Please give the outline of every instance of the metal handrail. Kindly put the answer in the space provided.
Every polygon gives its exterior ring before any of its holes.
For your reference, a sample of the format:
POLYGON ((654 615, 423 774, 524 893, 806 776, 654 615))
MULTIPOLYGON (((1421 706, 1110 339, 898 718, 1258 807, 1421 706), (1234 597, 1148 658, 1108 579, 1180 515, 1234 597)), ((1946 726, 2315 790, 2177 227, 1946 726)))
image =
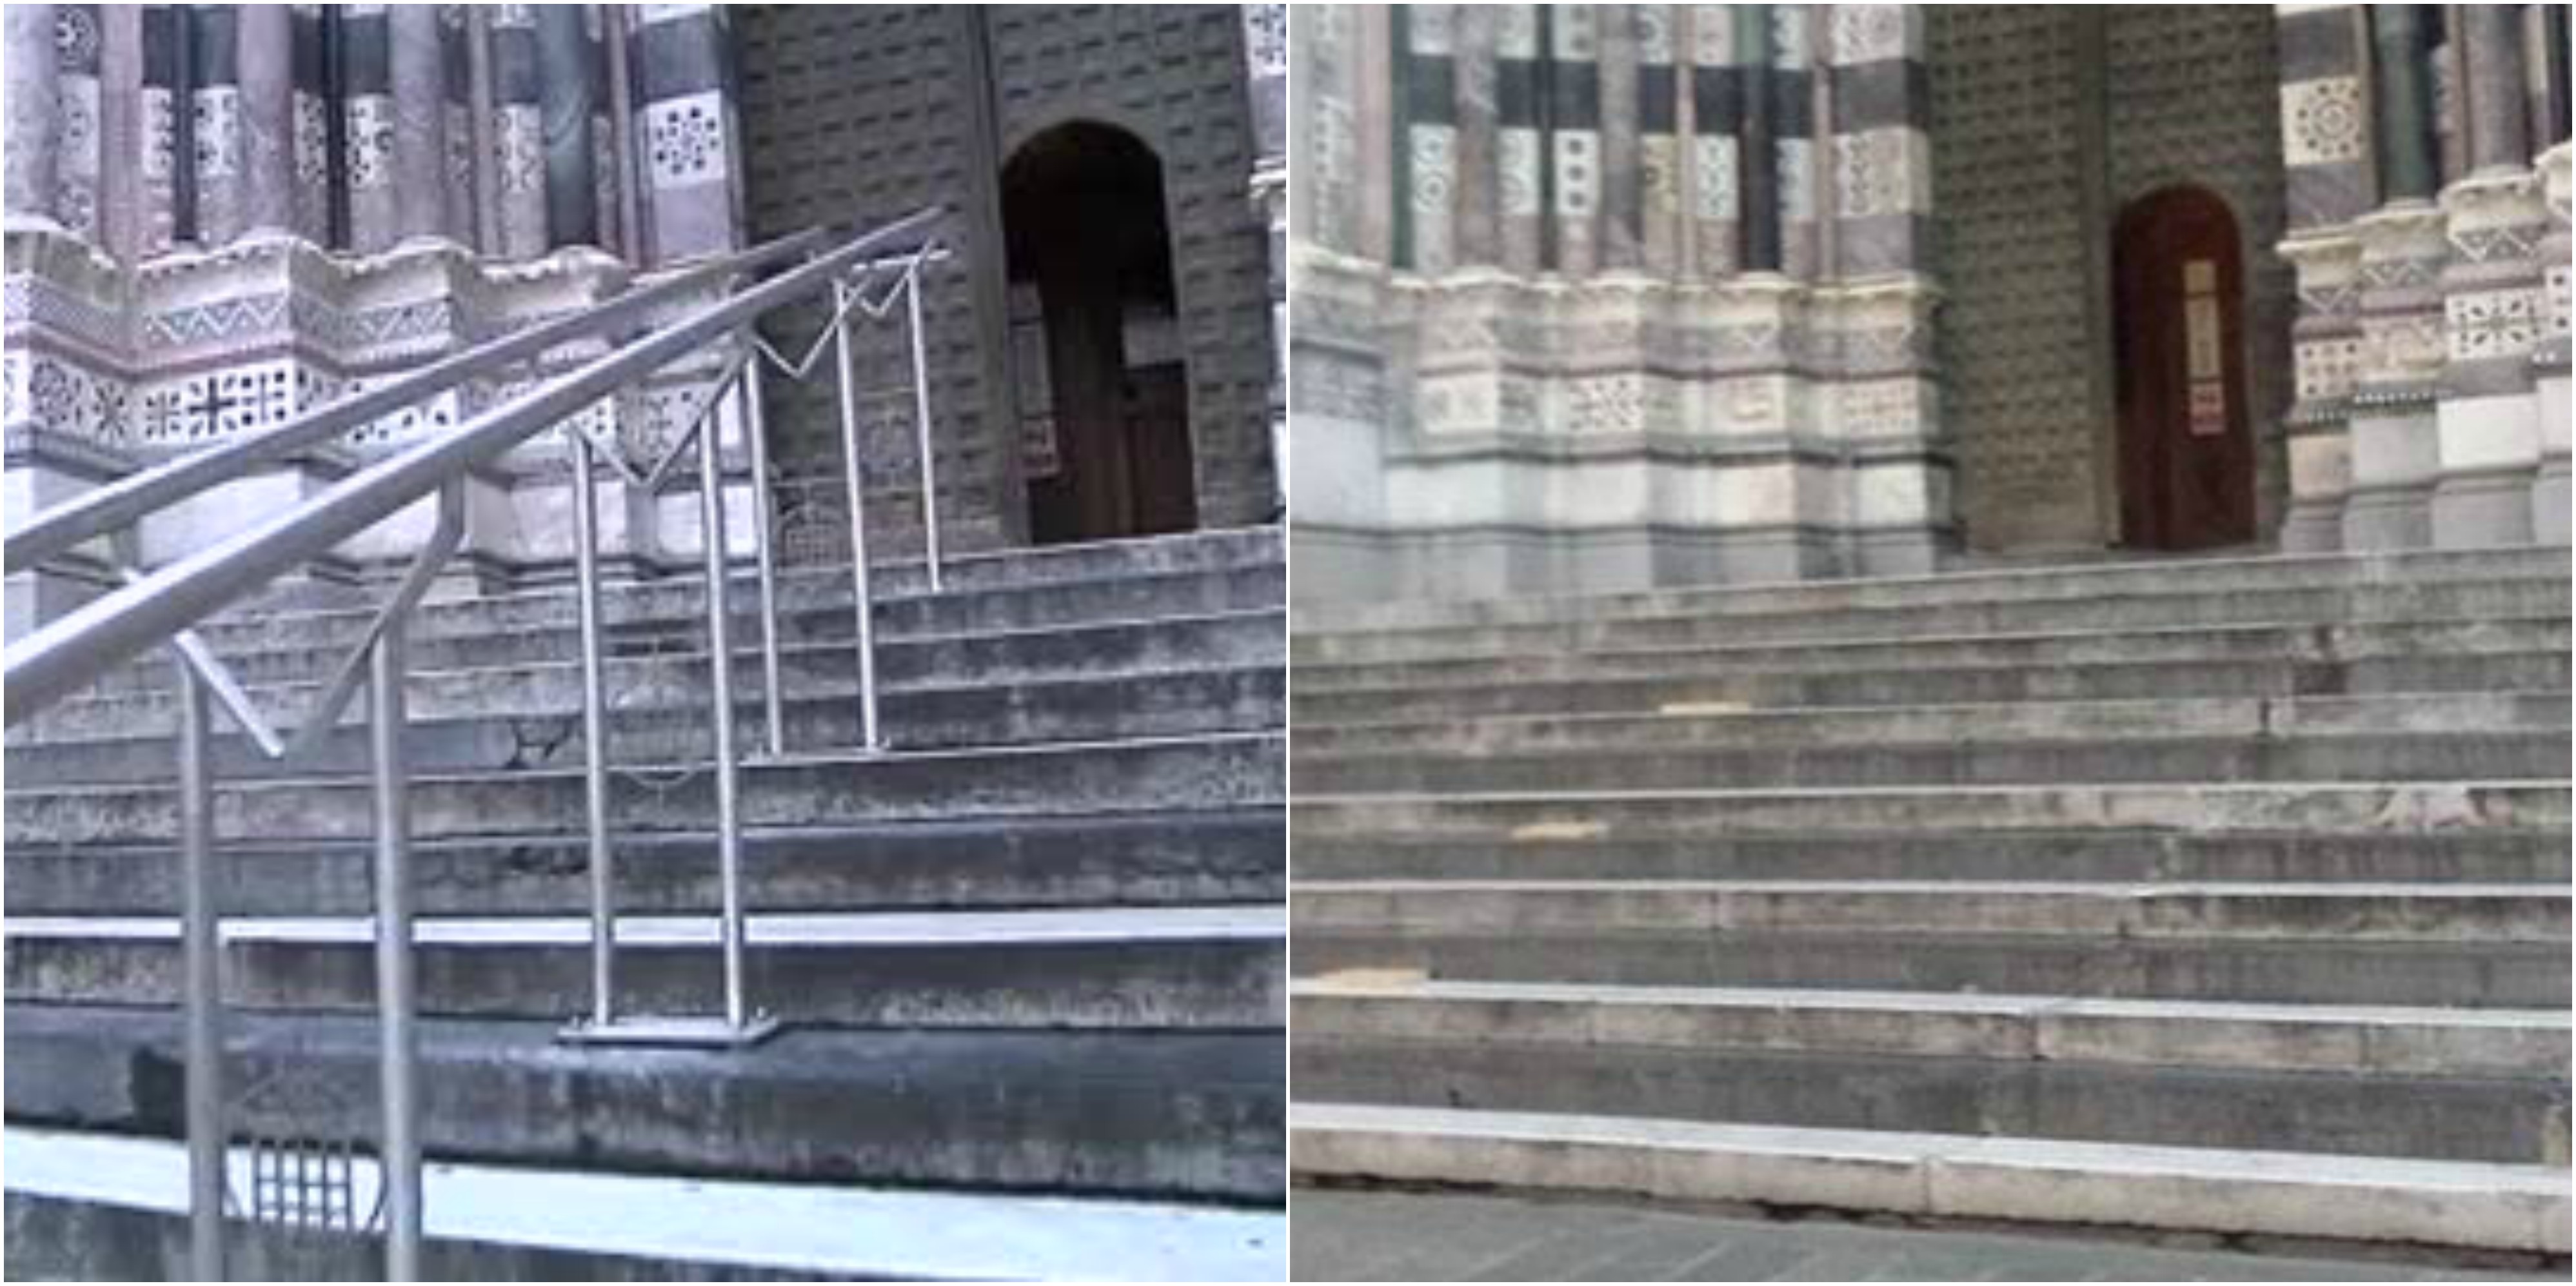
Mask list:
POLYGON ((128 528, 150 514, 240 474, 246 468, 329 443, 341 435, 462 383, 593 334, 729 275, 755 270, 816 247, 829 234, 819 227, 689 267, 665 279, 545 323, 518 330, 445 357, 395 379, 236 438, 104 485, 66 504, 45 510, 0 542, 0 567, 13 574, 69 552, 87 540, 128 528))
POLYGON ((12 726, 232 602, 244 593, 333 549, 466 472, 654 369, 834 282, 845 269, 902 238, 923 234, 942 213, 934 207, 875 228, 683 321, 669 326, 350 476, 295 509, 103 596, 28 636, 8 653, 5 673, 5 719, 12 726))

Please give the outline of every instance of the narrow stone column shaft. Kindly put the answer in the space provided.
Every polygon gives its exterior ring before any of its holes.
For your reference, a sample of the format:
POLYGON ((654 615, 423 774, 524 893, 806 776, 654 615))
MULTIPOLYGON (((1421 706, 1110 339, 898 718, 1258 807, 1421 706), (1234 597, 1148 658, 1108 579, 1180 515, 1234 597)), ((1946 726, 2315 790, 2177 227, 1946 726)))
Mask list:
POLYGON ((438 6, 422 4, 387 5, 388 79, 394 112, 391 145, 394 226, 400 240, 449 236, 445 130, 446 80, 444 50, 438 6))
POLYGON ((54 6, 44 4, 12 5, 0 10, 0 57, 5 57, 8 76, 5 147, 5 205, 8 216, 58 221, 58 138, 55 127, 59 112, 54 6))
POLYGON ((595 106, 594 48, 586 32, 583 5, 543 5, 536 10, 548 240, 550 246, 597 244, 599 233, 597 182, 591 124, 595 106))
POLYGON ((246 231, 287 234, 296 228, 295 112, 295 47, 291 10, 287 5, 255 4, 242 7, 238 21, 236 60, 240 85, 241 218, 246 231))
POLYGON ((2519 6, 2503 4, 2463 4, 2455 7, 2457 29, 2465 47, 2466 82, 2460 93, 2467 131, 2470 166, 2474 172, 2522 168, 2530 160, 2524 51, 2519 38, 2519 6))
POLYGON ((1735 44, 1740 90, 1739 196, 1741 240, 1738 265, 1744 272, 1778 272, 1782 265, 1779 211, 1779 169, 1774 137, 1777 98, 1774 89, 1771 5, 1742 5, 1733 9, 1735 44))
POLYGON ((2376 62, 2374 116, 2382 201, 2430 199, 2438 182, 2430 58, 2419 6, 2402 4, 2371 5, 2371 19, 2376 62))

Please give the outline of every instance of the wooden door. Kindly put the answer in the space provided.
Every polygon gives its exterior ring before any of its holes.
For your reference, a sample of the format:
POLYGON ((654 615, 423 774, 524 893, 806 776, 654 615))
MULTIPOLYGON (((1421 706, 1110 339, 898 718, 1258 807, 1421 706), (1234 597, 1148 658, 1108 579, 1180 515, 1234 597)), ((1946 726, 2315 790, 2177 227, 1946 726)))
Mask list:
POLYGON ((2235 221, 2223 200, 2200 188, 2177 188, 2143 197, 2124 212, 2114 235, 2115 321, 2123 543, 2133 547, 2179 550, 2246 543, 2255 537, 2254 453, 2246 401, 2242 307, 2244 265, 2235 221))

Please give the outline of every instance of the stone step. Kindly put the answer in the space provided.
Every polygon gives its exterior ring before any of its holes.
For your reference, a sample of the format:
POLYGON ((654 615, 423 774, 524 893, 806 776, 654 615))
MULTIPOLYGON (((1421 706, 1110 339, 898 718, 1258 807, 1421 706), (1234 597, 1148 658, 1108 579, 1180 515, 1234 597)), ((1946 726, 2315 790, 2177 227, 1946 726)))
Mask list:
POLYGON ((1523 680, 1497 684, 1295 692, 1292 714, 1299 727, 1371 722, 1622 713, 1711 714, 1731 711, 1820 707, 1896 707, 1999 703, 2446 693, 2559 692, 2571 687, 2570 653, 2555 651, 2456 656, 2438 654, 2328 661, 2279 660, 2118 662, 2034 668, 2012 664, 1819 672, 1796 670, 1523 680))
POLYGON ((2289 585, 2269 589, 2131 594, 2090 586, 2082 597, 2031 601, 1977 601, 1770 612, 1725 609, 1723 602, 1682 613, 1578 618, 1560 622, 1456 626, 1404 631, 1335 630, 1292 614, 1292 657, 1298 664, 1420 661, 1602 650, 1887 639, 1913 634, 1935 637, 2291 624, 2329 625, 2459 619, 2522 619, 2567 614, 2571 596, 2564 573, 2553 579, 2477 577, 2417 584, 2289 585))
MULTIPOLYGON (((1276 905, 931 912, 756 914, 747 925, 745 990, 752 1004, 790 1021, 847 1027, 1257 1029, 1281 1024, 1286 919, 1276 905)), ((565 1019, 590 1010, 590 924, 581 917, 422 917, 414 934, 422 1012, 457 1017, 565 1019)), ((6 939, 10 1004, 172 1005, 179 996, 179 928, 175 917, 12 917, 0 923, 6 939)), ((303 1012, 366 1012, 374 1006, 371 917, 229 917, 224 923, 227 996, 245 1008, 303 1012)), ((651 1014, 720 1014, 723 1006, 718 926, 711 915, 619 916, 616 986, 623 1011, 651 1014)))
MULTIPOLYGON (((921 1031, 869 1032, 793 1026, 750 1048, 717 1052, 563 1045, 552 1022, 437 1019, 419 1024, 426 1152, 440 1161, 882 1186, 914 1186, 1238 1202, 1276 1202, 1283 1194, 1285 1076, 1276 1033, 921 1031)), ((11 1126, 103 1130, 175 1139, 185 1132, 178 1097, 161 1092, 184 1072, 180 1022, 174 1012, 12 1005, 6 1021, 11 1126)), ((295 1100, 235 1107, 235 1120, 311 1137, 374 1133, 377 1026, 371 1015, 276 1015, 229 1014, 227 1078, 236 1093, 266 1077, 284 1078, 295 1100)))
MULTIPOLYGON (((2344 1076, 2563 1079, 2568 1072, 2570 1020, 2565 1010, 2482 1010, 2334 1005, 2265 1005, 2013 995, 1738 987, 1666 987, 1370 977, 1301 977, 1292 983, 1292 1022, 1298 1041, 1477 1042, 1576 1050, 1598 1046, 1677 1051, 1791 1051, 2261 1072, 2330 1073, 2344 1076)), ((2139 1113, 2149 1127, 2162 1117, 2139 1113)))
MULTIPOLYGON (((745 836, 742 870, 745 905, 764 912, 1035 908, 1279 902, 1285 893, 1284 820, 1276 807, 1219 811, 1022 817, 888 825, 757 830, 745 836)), ((476 840, 425 839, 413 849, 415 905, 428 915, 587 914, 590 896, 587 845, 579 836, 544 834, 476 840)), ((124 845, 41 850, 18 844, 7 853, 8 907, 18 915, 173 915, 181 901, 179 854, 165 845, 124 845)), ((227 914, 258 916, 361 916, 372 912, 372 845, 365 842, 288 843, 236 838, 221 847, 219 904, 227 914)), ((614 904, 626 913, 700 913, 719 904, 714 836, 702 831, 617 837, 614 904)))
MULTIPOLYGON (((876 658, 879 682, 889 688, 958 682, 1020 682, 1261 663, 1284 665, 1283 614, 1274 609, 944 636, 880 636, 876 658)), ((578 630, 530 630, 418 641, 409 648, 413 674, 578 668, 578 630)), ((328 682, 350 655, 347 647, 266 648, 225 654, 223 660, 238 682, 251 686, 328 682)), ((781 660, 836 678, 855 673, 852 621, 834 616, 813 618, 794 631, 782 631, 781 660)), ((703 629, 610 630, 607 645, 612 675, 653 658, 705 667, 703 629)), ((167 653, 122 667, 85 691, 97 695, 163 691, 175 686, 173 664, 167 653)), ((755 627, 734 636, 738 672, 756 678, 760 671, 759 636, 755 627)))
MULTIPOLYGON (((779 827, 1276 805, 1285 797, 1284 737, 1268 732, 862 756, 812 755, 753 764, 742 770, 742 814, 746 826, 779 827)), ((580 833, 586 798, 581 772, 550 769, 498 774, 415 774, 408 785, 414 833, 425 838, 580 833)), ((176 842, 178 793, 166 783, 13 788, 5 799, 6 831, 13 850, 124 842, 176 842)), ((215 833, 266 840, 362 839, 372 834, 372 792, 363 780, 332 777, 228 783, 216 792, 215 833)), ((623 833, 702 831, 715 813, 714 773, 685 771, 663 776, 618 775, 611 812, 623 833)))
POLYGON ((1950 830, 2079 832, 2300 833, 2316 836, 2413 834, 2460 830, 2565 830, 2569 819, 2569 785, 2564 779, 2430 783, 2238 783, 1577 791, 1463 794, 1323 794, 1301 789, 1290 811, 1293 840, 1391 837, 1465 839, 1504 844, 1589 840, 1700 839, 1807 833, 1923 834, 1950 830))
POLYGON ((1816 832, 1747 836, 1530 840, 1300 837, 1291 854, 1297 880, 1652 880, 1911 879, 2168 882, 2462 882, 2566 884, 2572 869, 2565 831, 2496 829, 2374 834, 2311 834, 2297 831, 2196 834, 2178 830, 1816 832))
POLYGON ((1989 739, 1967 744, 1942 740, 1892 740, 1876 744, 1751 746, 1699 749, 1677 745, 1500 750, 1468 755, 1298 753, 1294 767, 1300 788, 1327 792, 1390 791, 1504 791, 1579 788, 1669 789, 1716 783, 1745 788, 1825 782, 1856 786, 2073 782, 2447 781, 2468 778, 2564 778, 2570 771, 2569 735, 2563 726, 2555 731, 2234 736, 2161 736, 1989 739))
POLYGON ((1949 668, 1988 665, 2052 666, 2113 663, 2286 660, 2320 662, 2430 655, 2516 654, 2568 650, 2573 631, 2564 612, 2534 617, 2449 620, 2403 620, 2349 625, 2300 622, 2251 623, 2209 627, 1939 635, 1907 630, 1885 637, 1671 647, 1595 648, 1407 661, 1298 664, 1299 687, 1311 693, 1503 684, 1542 680, 1725 674, 1732 671, 1853 673, 1899 668, 1949 668))
POLYGON ((2297 1151, 2328 1157, 2393 1157, 2538 1165, 2567 1157, 2566 1091, 2550 1079, 2194 1068, 1962 1055, 1714 1046, 1687 1049, 1478 1040, 1450 1041, 1309 1034, 1301 1030, 1292 1050, 1291 1075, 1299 1094, 1320 1101, 1838 1129, 1894 1129, 2027 1139, 2297 1151))
POLYGON ((2512 1249, 2564 1254, 2569 1248, 2570 1184, 2565 1166, 2511 1165, 1842 1129, 1808 1129, 1629 1117, 1581 1116, 1300 1101, 1291 1110, 1293 1169, 1300 1178, 1456 1184, 1844 1210, 1898 1215, 2512 1249))
MULTIPOLYGON (((1285 723, 1286 674, 1275 665, 1188 670, 1124 676, 909 688, 880 692, 880 733, 892 753, 1255 731, 1280 728, 1285 723)), ((415 772, 501 772, 580 767, 585 756, 578 673, 553 670, 540 673, 418 675, 407 687, 410 726, 404 749, 415 772)), ((23 785, 167 781, 175 769, 176 700, 158 695, 67 704, 39 719, 33 741, 6 752, 7 774, 23 785)), ((669 663, 613 699, 609 742, 614 763, 709 765, 714 755, 703 667, 669 663)), ((215 743, 216 772, 226 780, 364 773, 371 754, 362 701, 356 701, 315 746, 287 760, 271 760, 243 736, 219 736, 215 743)), ((856 749, 864 738, 855 680, 811 680, 799 674, 782 705, 786 744, 793 753, 856 749)), ((746 755, 763 751, 766 722, 755 676, 737 689, 736 728, 746 755)), ((309 709, 317 692, 258 692, 264 710, 309 709)))
POLYGON ((2002 743, 2047 739, 2270 738, 2348 734, 2562 731, 2569 725, 2569 693, 2462 693, 2254 698, 2172 696, 2158 700, 2058 701, 1894 707, 1881 706, 1742 709, 1677 708, 1670 712, 1387 721, 1298 728, 1294 752, 1299 767, 1385 754, 1463 759, 1503 753, 1669 749, 1808 748, 1919 742, 2002 743))
POLYGON ((1478 600, 1412 600, 1299 606, 1294 623, 1299 635, 1344 632, 1394 633, 1399 631, 1698 613, 1753 617, 1883 608, 1921 608, 1953 603, 2041 603, 2118 595, 2257 593, 2304 587, 2362 588, 2435 584, 2472 579, 2568 581, 2571 557, 2565 546, 2508 549, 2259 556, 2181 561, 2167 558, 1744 586, 1706 586, 1599 594, 1528 595, 1478 600))
POLYGON ((1731 931, 1689 930, 1605 932, 1599 929, 1431 932, 1382 926, 1324 927, 1298 916, 1294 935, 1299 971, 1318 976, 1350 973, 1501 982, 2042 994, 2112 999, 2513 1009, 2565 1008, 2571 999, 2566 940, 2350 940, 2334 936, 2165 936, 2125 939, 2082 934, 1913 931, 1891 925, 1869 930, 1731 931))
MULTIPOLYGON (((882 637, 938 636, 1071 627, 1147 619, 1276 610, 1285 599, 1285 568, 1275 563, 1218 569, 1164 572, 924 594, 879 596, 875 622, 882 637)), ((545 635, 569 651, 578 629, 578 600, 568 589, 426 602, 411 618, 411 633, 420 644, 507 634, 545 635)), ((352 646, 365 637, 377 610, 380 591, 363 606, 314 610, 248 610, 219 615, 199 625, 200 634, 220 653, 352 646)), ((605 624, 627 634, 702 636, 704 614, 698 581, 678 580, 619 586, 604 596, 605 624)), ((823 638, 846 637, 856 629, 846 578, 815 575, 781 587, 782 633, 823 638)), ((748 641, 757 640, 756 589, 747 574, 732 589, 736 634, 748 641)))
POLYGON ((2116 942, 2328 939, 2348 943, 2563 943, 2569 940, 2568 891, 2531 885, 2010 883, 1961 881, 1603 881, 1300 881, 1291 892, 1293 913, 1301 930, 1367 930, 1422 936, 1594 933, 1757 935, 1955 935, 2065 937, 2116 942))

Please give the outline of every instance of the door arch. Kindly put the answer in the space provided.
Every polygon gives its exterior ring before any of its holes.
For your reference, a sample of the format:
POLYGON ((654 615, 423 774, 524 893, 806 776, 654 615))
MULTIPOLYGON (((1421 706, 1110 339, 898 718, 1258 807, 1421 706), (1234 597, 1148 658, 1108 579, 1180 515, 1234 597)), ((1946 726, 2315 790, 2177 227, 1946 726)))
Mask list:
POLYGON ((1004 166, 1002 185, 1014 362, 1018 368, 1030 532, 1040 544, 1190 530, 1197 523, 1196 488, 1187 392, 1161 162, 1137 136, 1110 125, 1080 120, 1048 129, 1018 146, 1004 166))
POLYGON ((2256 534, 2255 454, 2248 411, 2245 360, 2243 251, 2236 220, 2224 199, 2201 187, 2164 188, 2131 202, 2117 219, 2113 249, 2115 361, 2118 417, 2120 504, 2123 543, 2133 548, 2185 550, 2251 542, 2256 534))

